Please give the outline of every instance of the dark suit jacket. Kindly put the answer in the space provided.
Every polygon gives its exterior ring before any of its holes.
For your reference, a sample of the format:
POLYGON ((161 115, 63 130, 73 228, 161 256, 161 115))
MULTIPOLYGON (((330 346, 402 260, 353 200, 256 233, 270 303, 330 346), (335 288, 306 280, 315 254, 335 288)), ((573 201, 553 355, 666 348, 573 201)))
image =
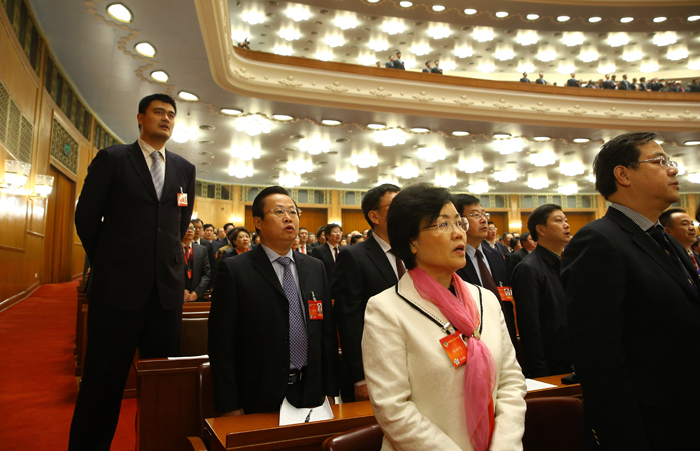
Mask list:
MULTIPOLYGON (((481 248, 491 270, 491 274, 497 286, 503 286, 510 287, 511 285, 508 275, 504 256, 498 251, 491 248, 486 244, 482 244, 481 248)), ((476 268, 470 258, 467 255, 466 265, 455 272, 465 281, 474 285, 483 286, 478 275, 478 268, 476 268)), ((515 323, 514 309, 512 302, 501 302, 501 306, 514 348, 517 344, 517 337, 515 323)))
MULTIPOLYGON (((213 293, 208 327, 209 331, 208 345, 214 388, 216 410, 221 413, 243 408, 245 413, 253 413, 278 411, 287 391, 290 366, 289 321, 289 302, 263 246, 258 246, 253 250, 221 262, 217 289, 213 293)), ((294 253, 305 312, 308 335, 308 363, 305 376, 300 383, 304 384, 303 407, 320 406, 324 396, 336 396, 338 392, 338 347, 329 286, 321 263, 305 255, 294 253), (309 320, 308 301, 314 298, 323 302, 324 320, 309 320)))
POLYGON ((647 85, 645 83, 641 82, 639 82, 638 85, 638 90, 641 91, 647 91, 647 85))
POLYGON ((520 82, 526 83, 530 83, 530 80, 528 78, 524 77, 520 79, 520 82))
POLYGON ((537 79, 536 79, 535 83, 537 84, 541 84, 546 85, 547 83, 544 79, 540 78, 539 78, 537 79))
MULTIPOLYGON (((202 238, 197 244, 202 246, 206 248, 208 260, 213 273, 213 268, 216 268, 216 253, 219 247, 218 242, 208 242, 202 238)), ((216 275, 212 273, 209 286, 214 287, 216 280, 216 275)))
POLYGON ((610 80, 605 80, 603 83, 603 89, 615 89, 615 83, 610 80))
POLYGON ((508 274, 511 278, 514 269, 528 254, 527 250, 524 247, 518 250, 509 254, 508 262, 508 274))
POLYGON ((330 247, 326 244, 312 248, 314 249, 311 252, 310 256, 322 261, 324 265, 329 283, 332 279, 333 275, 333 271, 335 263, 330 247))
POLYGON ((395 69, 405 70, 404 63, 401 61, 397 59, 395 59, 393 63, 395 69))
POLYGON ((398 280, 391 264, 376 239, 372 236, 368 240, 352 246, 345 246, 339 254, 335 265, 332 283, 332 290, 335 295, 335 316, 343 352, 343 359, 352 383, 357 382, 364 379, 364 374, 361 345, 364 326, 364 313, 369 298, 395 285, 398 280))
POLYGON ((630 82, 624 79, 618 83, 618 90, 630 90, 630 82))
POLYGON ((158 200, 150 172, 138 142, 128 145, 117 145, 99 151, 89 166, 75 214, 76 229, 92 266, 86 293, 90 302, 103 302, 112 306, 128 310, 138 310, 145 306, 155 284, 162 308, 171 309, 182 305, 184 291, 183 256, 181 243, 190 221, 194 203, 195 167, 179 155, 165 151, 166 167, 162 197, 158 200), (177 195, 181 188, 188 196, 188 207, 177 207, 177 195))
POLYGON ((394 64, 392 63, 394 62, 388 61, 385 64, 385 68, 395 68, 394 64))
POLYGON ((700 345, 700 299, 696 287, 700 282, 689 258, 678 242, 666 234, 696 286, 683 277, 657 243, 629 218, 617 210, 609 208, 605 216, 581 228, 567 246, 562 260, 562 279, 566 292, 571 349, 576 370, 582 385, 585 399, 584 414, 589 427, 594 429, 603 449, 625 450, 680 449, 687 446, 678 443, 698 443, 698 429, 692 425, 700 424, 700 391, 687 387, 684 375, 700 374, 700 345), (672 433, 656 424, 674 423, 672 433))
POLYGON ((431 73, 442 74, 443 72, 444 71, 440 68, 438 67, 434 67, 431 69, 431 73))
POLYGON ((564 291, 560 279, 560 261, 556 256, 539 244, 535 250, 523 259, 513 272, 511 280, 513 287, 513 294, 516 304, 518 326, 527 372, 527 377, 534 378, 571 372, 571 358, 568 344, 567 325, 564 291))
POLYGON ((430 69, 426 67, 427 68, 423 68, 422 72, 426 73, 430 73, 431 71, 431 69, 430 69))
POLYGON ((567 81, 567 85, 565 86, 574 87, 580 87, 578 80, 572 78, 567 81))
POLYGON ((205 247, 193 242, 192 246, 193 256, 193 270, 192 279, 189 290, 196 293, 199 301, 203 301, 204 291, 208 289, 211 279, 211 266, 207 255, 207 251, 205 247))

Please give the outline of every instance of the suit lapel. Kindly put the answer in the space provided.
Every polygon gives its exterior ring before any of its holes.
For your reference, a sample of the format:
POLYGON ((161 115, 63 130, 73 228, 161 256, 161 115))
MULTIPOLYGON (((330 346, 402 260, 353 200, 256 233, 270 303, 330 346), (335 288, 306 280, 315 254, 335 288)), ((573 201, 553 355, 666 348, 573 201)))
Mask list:
POLYGON ((257 246, 252 252, 251 250, 252 265, 280 294, 286 297, 283 289, 269 259, 262 246, 257 246))
POLYGON ((385 280, 392 285, 396 284, 398 280, 390 263, 386 254, 377 241, 376 241, 373 236, 366 241, 365 247, 369 259, 375 264, 385 280))
POLYGON ((142 151, 137 140, 129 148, 129 157, 136 172, 142 180, 153 197, 153 198, 157 200, 157 196, 151 173, 150 173, 142 151))
POLYGON ((480 285, 480 283, 478 275, 471 259, 467 254, 466 262, 465 266, 458 271, 459 274, 460 270, 464 275, 469 283, 480 285))

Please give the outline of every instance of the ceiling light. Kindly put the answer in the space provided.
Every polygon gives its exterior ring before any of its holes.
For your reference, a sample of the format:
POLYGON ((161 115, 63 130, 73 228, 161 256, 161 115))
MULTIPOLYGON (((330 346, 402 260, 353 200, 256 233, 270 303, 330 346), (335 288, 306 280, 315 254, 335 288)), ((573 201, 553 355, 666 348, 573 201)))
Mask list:
POLYGON ((583 32, 564 32, 563 39, 562 38, 563 43, 567 46, 573 46, 580 45, 584 42, 583 32))
POLYGON ((349 13, 345 13, 341 14, 339 13, 336 17, 334 22, 336 26, 343 30, 352 29, 356 28, 358 24, 355 14, 349 13))
POLYGON ((116 20, 122 22, 127 23, 131 23, 133 19, 133 15, 127 7, 119 3, 115 3, 108 6, 106 10, 109 15, 116 20))
POLYGON ((515 181, 518 177, 517 171, 513 168, 507 168, 501 171, 496 171, 493 175, 495 180, 502 183, 507 183, 513 181, 515 181))
POLYGON ((370 3, 377 3, 381 0, 367 0, 369 4, 370 3))
POLYGON ((451 32, 449 26, 442 24, 436 25, 431 25, 428 31, 428 35, 432 38, 437 40, 438 39, 443 39, 449 37, 451 32))
POLYGON ((700 184, 700 173, 695 173, 693 174, 689 174, 688 177, 688 181, 695 184, 700 184))
POLYGON ((438 186, 445 188, 449 188, 457 184, 457 179, 456 175, 449 170, 443 172, 439 171, 436 171, 435 179, 434 183, 438 186))
POLYGON ((400 144, 405 144, 406 138, 405 134, 402 130, 397 128, 378 130, 374 132, 375 142, 380 143, 386 147, 394 146, 400 144))
POLYGON ((379 175, 378 179, 376 183, 376 187, 381 185, 386 184, 398 185, 399 183, 398 179, 394 176, 388 175, 384 174, 386 175, 379 175))
POLYGON ((282 171, 281 170, 278 181, 278 185, 284 187, 296 187, 301 185, 301 175, 282 171))
POLYGON ((330 150, 330 144, 319 137, 315 137, 313 138, 304 138, 300 140, 300 149, 302 152, 306 152, 312 155, 318 155, 322 153, 328 153, 330 150))
POLYGON ((561 74, 570 74, 576 72, 576 68, 574 62, 571 60, 567 59, 559 62, 557 72, 561 74))
POLYGON ((550 137, 544 136, 537 136, 533 138, 534 141, 541 142, 550 141, 551 139, 550 137))
POLYGON ((342 34, 343 33, 332 33, 334 34, 329 34, 325 36, 324 42, 329 46, 333 48, 341 46, 345 43, 345 40, 342 34))
POLYGON ((291 172, 295 174, 301 174, 308 173, 313 171, 313 163, 310 157, 298 156, 300 157, 290 159, 287 163, 287 171, 291 172))
POLYGON ((589 173, 588 176, 588 181, 591 183, 596 183, 596 177, 594 173, 589 173))
POLYGON ((496 70, 495 65, 492 60, 488 59, 485 59, 480 61, 477 67, 477 71, 484 73, 491 73, 495 71, 496 70))
POLYGON ((454 52, 455 56, 459 58, 463 58, 470 57, 473 55, 473 49, 470 45, 466 44, 468 45, 463 45, 455 47, 454 52))
POLYGON ((506 61, 514 58, 514 52, 511 46, 503 43, 498 43, 496 46, 496 50, 494 54, 495 58, 501 61, 506 61))
POLYGON ((483 194, 488 192, 490 188, 489 187, 488 182, 484 181, 479 181, 468 185, 468 191, 474 194, 483 194))
POLYGON ((417 64, 415 59, 411 57, 407 57, 402 61, 404 61, 404 65, 405 69, 411 69, 417 66, 415 65, 417 64))
POLYGON ((264 117, 256 114, 247 116, 243 116, 236 119, 235 124, 236 131, 242 131, 251 136, 256 136, 262 133, 270 133, 272 126, 271 121, 264 117))
POLYGON ((136 52, 142 55, 143 56, 151 58, 155 56, 156 54, 156 49, 150 44, 146 42, 136 43, 135 48, 136 52))
POLYGON ((525 17, 529 20, 535 20, 539 19, 540 16, 537 14, 529 14, 525 17))
POLYGON ((688 50, 686 44, 677 44, 669 46, 666 57, 670 60, 675 61, 689 57, 688 56, 688 50))
POLYGON ((293 52, 293 48, 289 45, 279 44, 274 46, 273 51, 274 54, 286 56, 291 56, 293 52))
POLYGON ((240 144, 234 144, 231 149, 230 153, 233 158, 238 158, 242 160, 247 161, 254 159, 259 159, 261 156, 261 150, 259 145, 254 145, 248 142, 238 145, 240 144))
POLYGON ((700 20, 700 15, 692 15, 694 16, 689 16, 687 19, 688 21, 693 22, 699 20, 700 20))
MULTIPOLYGON (((478 10, 469 8, 464 10, 464 13, 468 15, 473 15, 477 13, 477 11, 478 10)), ((691 20, 690 18, 687 20, 691 20)), ((696 16, 691 16, 694 17, 696 16)), ((695 20, 697 20, 696 18, 695 20)))
POLYGON ((659 23, 666 21, 668 19, 665 17, 655 17, 652 22, 659 23))
POLYGON ((411 131, 415 133, 425 133, 430 132, 430 130, 429 128, 419 127, 414 127, 410 129, 412 130, 411 131))
POLYGON ((420 168, 409 160, 404 160, 400 165, 395 168, 395 175, 403 179, 410 179, 418 177, 420 168))
POLYGON ((370 66, 374 65, 376 61, 376 57, 372 54, 368 53, 364 53, 359 55, 358 56, 358 61, 361 65, 366 66, 370 66))
POLYGON ((690 58, 688 64, 688 69, 691 70, 700 70, 700 56, 698 57, 690 58))
POLYGON ((434 11, 439 12, 444 11, 445 9, 445 7, 441 5, 433 5, 432 8, 434 11))
POLYGON ((612 47, 618 47, 623 45, 627 45, 629 42, 629 38, 626 33, 622 32, 612 32, 608 34, 608 44, 612 47))
POLYGON ((316 51, 316 59, 323 61, 332 61, 334 57, 334 56, 333 52, 329 49, 325 50, 321 49, 316 51))
POLYGON ((291 19, 297 22, 304 20, 308 20, 310 16, 309 8, 307 6, 298 4, 289 4, 286 11, 286 16, 291 19))
POLYGON ((553 46, 549 45, 543 45, 539 47, 537 55, 537 59, 543 62, 547 62, 555 60, 557 56, 553 46))
POLYGON ((454 136, 468 136, 470 133, 466 131, 453 131, 452 134, 454 136))
POLYGON ((418 155, 419 159, 424 160, 428 162, 433 162, 445 160, 446 156, 446 149, 438 145, 433 145, 429 147, 420 148, 418 151, 418 155))
POLYGON ((414 55, 419 56, 425 55, 430 53, 430 46, 426 43, 420 42, 422 43, 416 43, 411 46, 411 51, 414 55))
POLYGON ((232 30, 231 35, 233 41, 236 46, 239 42, 244 42, 250 35, 250 34, 249 30, 237 29, 239 30, 232 30))
POLYGON ((535 44, 538 42, 538 34, 536 30, 518 30, 517 36, 516 38, 516 42, 524 46, 535 44))
POLYGON ((615 61, 602 60, 599 62, 598 69, 598 73, 601 74, 607 74, 614 73, 616 70, 616 66, 614 62, 615 61))
POLYGON ((385 39, 381 38, 373 38, 375 39, 370 39, 368 46, 372 51, 379 52, 384 51, 388 49, 388 43, 385 39))
POLYGON ((466 158, 461 156, 458 163, 458 169, 466 173, 478 173, 484 171, 484 163, 483 159, 480 155, 477 155, 466 158))
POLYGON ((386 125, 382 124, 378 124, 372 123, 367 125, 368 128, 374 130, 380 130, 386 128, 386 125))
POLYGON ((561 22, 565 22, 571 19, 570 18, 569 16, 562 15, 557 17, 557 21, 561 22))
POLYGON ((579 59, 584 62, 590 62, 597 61, 599 57, 598 51, 595 46, 591 45, 581 46, 581 50, 579 54, 579 59))
POLYGON ((179 121, 175 126, 173 130, 172 137, 173 141, 180 143, 184 143, 190 141, 196 141, 199 135, 198 133, 198 129, 195 125, 189 128, 183 123, 179 121))
POLYGON ((473 37, 476 41, 481 42, 488 42, 493 40, 494 36, 494 31, 492 27, 475 26, 473 32, 473 37))
POLYGON ((677 37, 676 32, 672 31, 668 31, 666 32, 660 32, 655 34, 652 41, 655 45, 660 46, 666 46, 671 44, 675 44, 677 41, 677 37))
POLYGON ((510 138, 511 136, 510 134, 504 133, 497 133, 493 135, 493 138, 498 139, 503 139, 510 138))
POLYGON ((323 124, 329 126, 334 126, 342 124, 342 122, 337 120, 335 120, 325 119, 320 122, 323 124))
POLYGON ((527 59, 519 60, 517 69, 518 73, 528 72, 529 73, 534 72, 535 68, 534 65, 530 59, 529 58, 527 59))
POLYGON ((530 154, 530 163, 536 166, 541 167, 552 165, 556 162, 556 157, 551 150, 543 150, 545 151, 530 154))
POLYGON ((286 28, 282 28, 279 33, 279 34, 281 38, 286 40, 287 41, 291 41, 298 40, 300 37, 300 30, 294 27, 288 27, 286 28))
POLYGON ((559 172, 566 176, 574 176, 579 175, 584 173, 584 167, 582 161, 575 161, 567 162, 561 161, 560 163, 559 172))
POLYGON ((685 174, 686 172, 686 168, 684 164, 680 161, 676 161, 677 165, 677 175, 680 176, 685 174))
POLYGON ((500 11, 502 12, 497 12, 496 11, 495 16, 499 18, 504 18, 508 16, 508 12, 500 11))
POLYGON ((574 141, 572 142, 577 143, 586 143, 590 142, 590 139, 588 138, 576 138, 572 140, 574 141))
POLYGON ((351 156, 351 164, 360 168, 364 168, 375 167, 378 165, 378 160, 377 153, 372 150, 366 149, 362 151, 357 153, 353 152, 351 156))
POLYGON ((496 151, 503 155, 506 155, 523 151, 523 141, 519 138, 511 138, 509 139, 502 139, 493 141, 494 149, 496 151))
POLYGON ((248 177, 252 177, 254 174, 252 162, 238 161, 240 162, 232 163, 229 167, 229 175, 240 179, 248 177))
POLYGON ((548 188, 550 184, 548 176, 544 170, 540 170, 530 174, 528 176, 527 186, 533 189, 538 190, 548 188))
POLYGON ((560 185, 557 190, 559 194, 570 196, 568 195, 574 195, 578 193, 578 187, 577 183, 573 182, 564 185, 560 185))
POLYGON ((622 23, 629 23, 633 21, 635 19, 631 17, 624 17, 620 19, 621 24, 622 23))
POLYGON ((640 46, 637 45, 633 46, 625 46, 623 52, 622 59, 627 62, 632 62, 641 60, 643 56, 642 50, 640 46))
POLYGON ((700 141, 694 140, 690 141, 687 141, 683 144, 686 146, 695 146, 700 145, 700 141))
POLYGON ((601 21, 602 20, 601 17, 591 17, 587 20, 591 23, 596 23, 601 21))
POLYGON ((254 25, 259 24, 264 22, 265 18, 265 13, 261 11, 251 10, 247 11, 244 11, 242 15, 242 21, 249 23, 250 25, 254 25))
POLYGON ((273 118, 279 121, 289 121, 294 119, 292 116, 288 115, 279 114, 275 114, 274 113, 273 118))
POLYGON ((242 113, 242 111, 241 110, 233 109, 223 108, 219 111, 222 113, 228 115, 237 115, 242 113))
POLYGON ((197 101, 200 99, 195 94, 184 91, 180 91, 177 96, 183 100, 190 101, 197 101))
POLYGON ((648 59, 643 60, 640 66, 640 71, 643 73, 651 73, 656 72, 659 70, 659 66, 657 61, 653 59, 650 58, 648 59))
POLYGON ((412 2, 408 1, 402 1, 398 4, 402 7, 407 8, 412 6, 413 4, 412 2))
POLYGON ((160 82, 164 83, 168 81, 169 77, 167 73, 163 71, 159 70, 158 71, 154 71, 150 74, 153 79, 159 82, 160 82))

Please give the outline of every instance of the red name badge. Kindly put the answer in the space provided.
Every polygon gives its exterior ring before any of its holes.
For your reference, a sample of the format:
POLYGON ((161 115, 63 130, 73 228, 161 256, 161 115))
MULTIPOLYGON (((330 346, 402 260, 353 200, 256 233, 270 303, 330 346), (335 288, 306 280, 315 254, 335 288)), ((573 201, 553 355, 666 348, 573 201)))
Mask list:
POLYGON ((323 307, 322 302, 314 299, 308 301, 309 305, 309 319, 314 320, 323 320, 323 307))
POLYGON ((497 288, 502 301, 506 302, 504 301, 512 302, 514 301, 511 287, 507 286, 498 286, 497 288))
POLYGON ((177 206, 180 207, 186 207, 188 206, 187 193, 177 193, 177 206))
POLYGON ((439 340, 443 348, 454 367, 458 367, 466 362, 468 352, 466 343, 461 339, 461 334, 457 331, 439 340))
POLYGON ((188 270, 187 273, 187 275, 188 279, 192 279, 192 270, 188 270))

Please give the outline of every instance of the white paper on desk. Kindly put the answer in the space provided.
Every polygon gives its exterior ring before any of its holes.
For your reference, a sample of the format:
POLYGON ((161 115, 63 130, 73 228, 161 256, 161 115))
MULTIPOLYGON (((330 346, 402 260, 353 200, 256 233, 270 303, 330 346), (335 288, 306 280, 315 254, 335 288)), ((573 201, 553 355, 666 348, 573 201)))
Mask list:
POLYGON ((290 404, 286 398, 285 398, 281 406, 280 413, 279 426, 305 423, 308 416, 310 422, 334 419, 334 415, 327 397, 322 405, 314 408, 297 408, 290 404))
POLYGON ((526 387, 528 392, 538 390, 549 388, 555 388, 558 386, 531 379, 526 379, 526 387))
POLYGON ((206 355, 192 356, 172 357, 168 357, 168 360, 185 360, 194 359, 209 358, 209 356, 205 354, 206 355))

